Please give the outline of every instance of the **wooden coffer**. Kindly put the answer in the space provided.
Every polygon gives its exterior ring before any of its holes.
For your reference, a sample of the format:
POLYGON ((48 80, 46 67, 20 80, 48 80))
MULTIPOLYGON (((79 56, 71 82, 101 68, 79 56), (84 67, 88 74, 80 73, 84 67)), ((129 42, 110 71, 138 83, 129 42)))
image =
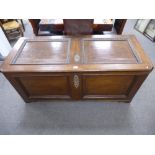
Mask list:
POLYGON ((2 65, 1 70, 10 82, 23 98, 27 102, 49 99, 71 99, 75 100, 92 99, 98 99, 123 101, 130 102, 133 97, 150 72, 154 67, 146 55, 138 42, 134 36, 123 36, 111 35, 97 36, 90 35, 92 36, 66 36, 44 37, 37 37, 32 39, 24 38, 20 38, 2 65))

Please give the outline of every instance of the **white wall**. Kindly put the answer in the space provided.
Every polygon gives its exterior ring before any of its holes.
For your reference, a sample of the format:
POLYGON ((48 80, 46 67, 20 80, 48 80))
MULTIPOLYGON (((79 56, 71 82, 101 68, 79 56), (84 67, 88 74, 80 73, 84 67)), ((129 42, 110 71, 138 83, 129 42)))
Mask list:
POLYGON ((126 23, 122 34, 134 34, 138 40, 141 44, 143 48, 146 52, 147 53, 150 55, 150 59, 152 57, 155 57, 155 42, 153 42, 146 37, 142 34, 136 30, 135 31, 134 26, 137 20, 135 19, 128 19, 126 23))
POLYGON ((12 48, 5 35, 1 28, 0 29, 0 54, 5 57, 6 56, 7 56, 11 49, 12 48))

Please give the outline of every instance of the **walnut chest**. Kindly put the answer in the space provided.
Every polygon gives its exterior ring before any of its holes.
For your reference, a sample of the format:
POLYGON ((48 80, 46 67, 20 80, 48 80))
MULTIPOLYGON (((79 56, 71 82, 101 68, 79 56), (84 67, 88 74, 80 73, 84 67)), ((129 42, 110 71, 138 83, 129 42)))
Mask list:
POLYGON ((130 102, 137 91, 153 68, 152 64, 144 52, 137 40, 133 35, 126 36, 114 35, 97 36, 90 35, 92 36, 64 36, 42 37, 30 38, 32 39, 24 38, 20 38, 2 65, 1 70, 6 77, 26 102, 49 99, 71 99, 75 100, 92 99, 98 99, 130 102))

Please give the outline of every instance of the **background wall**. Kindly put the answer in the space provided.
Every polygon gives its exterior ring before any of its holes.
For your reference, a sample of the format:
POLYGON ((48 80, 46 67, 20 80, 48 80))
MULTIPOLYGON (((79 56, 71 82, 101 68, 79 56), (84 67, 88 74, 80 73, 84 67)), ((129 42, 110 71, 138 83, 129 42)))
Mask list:
POLYGON ((3 57, 7 56, 11 49, 11 46, 6 37, 4 33, 0 27, 0 55, 5 56, 3 57))
POLYGON ((138 40, 141 44, 143 48, 146 52, 147 53, 149 54, 151 60, 151 57, 155 57, 155 42, 153 42, 146 37, 142 34, 136 30, 135 31, 134 26, 136 23, 137 19, 128 19, 126 23, 122 34, 134 34, 138 40))

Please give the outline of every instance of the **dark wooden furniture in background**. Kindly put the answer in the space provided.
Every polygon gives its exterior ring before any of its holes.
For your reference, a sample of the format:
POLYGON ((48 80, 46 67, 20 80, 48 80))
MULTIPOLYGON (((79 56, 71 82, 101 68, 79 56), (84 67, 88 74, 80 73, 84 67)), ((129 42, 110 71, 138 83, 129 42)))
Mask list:
POLYGON ((71 99, 75 100, 88 99, 98 99, 130 102, 137 91, 143 82, 152 70, 153 66, 135 37, 134 36, 104 35, 91 35, 89 36, 64 36, 42 37, 37 37, 33 39, 23 38, 20 39, 2 65, 1 70, 6 77, 23 98, 27 102, 49 99, 71 99))
MULTIPOLYGON (((40 20, 34 19, 30 19, 32 20, 28 20, 31 22, 33 29, 35 35, 44 36, 44 35, 47 36, 57 34, 55 35, 59 34, 57 35, 62 35, 64 31, 64 28, 63 19, 44 19, 40 20)), ((112 29, 113 25, 112 20, 99 19, 94 19, 93 28, 93 34, 103 34, 103 31, 112 31, 112 29)))
POLYGON ((25 27, 22 19, 20 19, 21 24, 24 32, 25 32, 25 27))
POLYGON ((93 29, 93 33, 96 34, 104 34, 104 31, 112 31, 113 25, 113 21, 110 19, 94 19, 93 29))
POLYGON ((29 19, 29 21, 31 24, 33 31, 36 36, 38 36, 39 29, 39 25, 40 19, 29 19))
POLYGON ((93 34, 93 24, 94 20, 92 19, 65 19, 63 20, 64 26, 64 34, 67 35, 89 35, 93 34))
POLYGON ((45 19, 43 20, 41 19, 38 25, 39 25, 39 35, 63 35, 64 28, 63 21, 62 19, 45 19))
POLYGON ((122 34, 125 24, 127 20, 128 19, 116 19, 114 25, 115 31, 116 29, 117 34, 122 34))

